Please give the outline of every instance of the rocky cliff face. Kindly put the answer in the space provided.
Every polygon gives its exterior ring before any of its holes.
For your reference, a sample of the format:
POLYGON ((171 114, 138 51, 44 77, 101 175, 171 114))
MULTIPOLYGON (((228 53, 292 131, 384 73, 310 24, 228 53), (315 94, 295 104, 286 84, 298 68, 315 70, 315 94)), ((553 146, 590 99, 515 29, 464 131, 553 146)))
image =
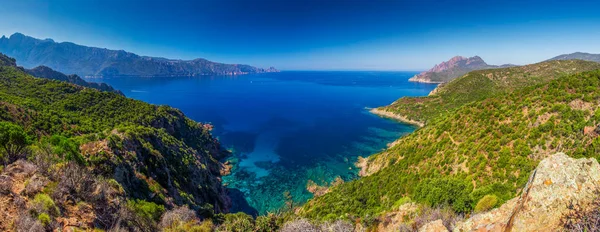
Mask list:
POLYGON ((449 60, 436 65, 431 69, 427 71, 421 73, 409 79, 409 81, 429 83, 442 83, 447 82, 453 79, 461 76, 471 71, 485 69, 501 67, 507 67, 511 65, 498 66, 492 65, 488 65, 483 59, 478 56, 470 57, 468 58, 460 56, 455 56, 449 60))
POLYGON ((17 59, 22 67, 31 68, 43 65, 64 73, 72 73, 81 76, 190 76, 213 75, 236 75, 252 73, 279 72, 274 68, 263 69, 241 64, 226 64, 209 61, 205 59, 183 60, 177 60, 155 57, 140 56, 130 52, 83 46, 67 42, 57 43, 50 39, 42 40, 23 35, 18 32, 8 38, 4 37, 0 38, 0 52, 17 59))

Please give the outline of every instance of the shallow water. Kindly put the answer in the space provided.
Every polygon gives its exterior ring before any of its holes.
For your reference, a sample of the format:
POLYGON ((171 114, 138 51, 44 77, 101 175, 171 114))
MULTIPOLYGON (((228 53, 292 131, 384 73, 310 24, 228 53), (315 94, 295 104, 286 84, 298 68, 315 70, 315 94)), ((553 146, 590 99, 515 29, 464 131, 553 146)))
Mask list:
POLYGON ((353 166, 358 156, 367 156, 382 150, 388 144, 402 135, 413 131, 414 127, 378 117, 369 113, 367 108, 386 105, 403 96, 426 96, 436 85, 413 83, 406 81, 416 73, 409 72, 289 72, 235 76, 179 77, 152 78, 132 77, 113 77, 89 80, 106 82, 123 92, 126 96, 155 104, 166 104, 180 109, 189 117, 197 121, 213 123, 215 127, 213 132, 225 146, 234 151, 234 155, 228 159, 235 165, 232 174, 223 178, 234 201, 233 211, 242 211, 253 214, 262 214, 275 211, 286 205, 283 192, 289 191, 295 203, 303 203, 313 195, 305 189, 309 179, 322 186, 331 183, 337 176, 347 181, 357 177, 357 169, 353 166))

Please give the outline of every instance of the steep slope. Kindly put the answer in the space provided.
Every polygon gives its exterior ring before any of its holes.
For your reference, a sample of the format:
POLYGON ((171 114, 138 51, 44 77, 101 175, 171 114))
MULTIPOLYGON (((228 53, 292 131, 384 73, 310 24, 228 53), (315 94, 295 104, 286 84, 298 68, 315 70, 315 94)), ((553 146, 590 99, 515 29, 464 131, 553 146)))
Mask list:
POLYGON ((87 228, 113 229, 117 227, 137 228, 143 230, 155 230, 156 221, 165 210, 180 205, 185 205, 205 217, 222 212, 228 212, 229 200, 221 183, 219 172, 222 164, 217 161, 228 154, 210 134, 210 127, 193 121, 186 117, 178 110, 165 106, 155 106, 110 92, 105 92, 53 80, 32 77, 16 66, 13 60, 0 54, 0 133, 2 147, 0 173, 0 196, 8 209, 22 210, 1 219, 11 221, 0 226, 24 226, 42 222, 46 229, 73 226, 87 228), (32 222, 27 220, 31 217, 39 217, 32 222))
POLYGON ((388 106, 378 108, 373 112, 384 116, 384 114, 411 122, 417 122, 423 124, 450 112, 466 104, 492 96, 501 92, 514 90, 540 83, 543 83, 562 76, 579 72, 600 69, 600 63, 577 60, 569 60, 567 61, 549 61, 523 66, 498 69, 491 69, 475 71, 469 73, 448 83, 440 85, 426 97, 403 97, 388 106))
POLYGON ((188 76, 211 75, 234 75, 251 73, 278 72, 275 68, 264 69, 238 64, 225 64, 213 62, 203 59, 187 60, 175 60, 162 58, 139 56, 129 52, 82 46, 69 42, 57 43, 50 39, 42 40, 36 39, 16 32, 8 38, 3 36, 0 40, 0 52, 17 59, 22 67, 31 68, 43 65, 64 73, 72 73, 81 76, 188 76))
POLYGON ((62 73, 55 71, 48 67, 44 66, 39 66, 35 68, 31 69, 24 70, 29 74, 36 77, 56 80, 63 81, 82 86, 96 89, 101 91, 114 92, 123 95, 119 90, 115 90, 112 86, 104 83, 98 83, 88 82, 76 75, 66 75, 62 73))
POLYGON ((572 60, 576 59, 581 60, 596 62, 600 62, 600 54, 594 54, 579 52, 575 52, 575 53, 559 55, 548 60, 572 60))
POLYGON ((505 67, 512 66, 510 65, 505 65, 501 66, 489 65, 478 56, 470 57, 468 58, 460 56, 455 56, 449 60, 436 65, 431 69, 427 71, 421 73, 409 79, 409 81, 429 83, 442 83, 450 81, 467 73, 474 70, 488 69, 492 68, 505 67))
POLYGON ((446 114, 430 119, 426 125, 413 133, 400 139, 384 152, 369 157, 363 168, 367 176, 332 188, 330 192, 307 203, 299 213, 304 216, 320 219, 327 219, 343 217, 368 219, 394 209, 408 197, 420 203, 432 206, 448 206, 457 212, 470 212, 479 200, 488 195, 495 197, 500 204, 514 197, 528 180, 529 174, 541 159, 560 151, 572 157, 589 157, 600 158, 600 139, 597 128, 600 123, 600 70, 558 77, 548 82, 507 92, 496 92, 483 99, 468 103, 446 114))

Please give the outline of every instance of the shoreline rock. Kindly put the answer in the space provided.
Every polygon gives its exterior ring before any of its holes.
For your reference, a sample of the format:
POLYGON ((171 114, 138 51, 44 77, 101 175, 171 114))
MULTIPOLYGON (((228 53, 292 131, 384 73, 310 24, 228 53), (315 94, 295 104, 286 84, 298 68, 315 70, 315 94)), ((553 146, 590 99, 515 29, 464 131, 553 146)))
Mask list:
POLYGON ((414 120, 409 119, 403 116, 387 111, 378 109, 379 108, 374 108, 369 110, 369 112, 370 112, 381 117, 393 119, 404 123, 409 124, 416 126, 421 127, 425 126, 425 124, 421 122, 414 120))

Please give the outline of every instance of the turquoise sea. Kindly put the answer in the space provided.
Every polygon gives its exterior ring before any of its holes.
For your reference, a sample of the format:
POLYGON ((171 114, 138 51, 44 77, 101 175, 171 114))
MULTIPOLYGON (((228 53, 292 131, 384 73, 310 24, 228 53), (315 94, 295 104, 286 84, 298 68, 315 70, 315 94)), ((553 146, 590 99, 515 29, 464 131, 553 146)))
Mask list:
POLYGON ((284 192, 288 191, 295 203, 303 203, 313 196, 306 188, 309 180, 321 185, 327 185, 337 177, 347 181, 357 178, 357 169, 353 166, 358 156, 367 156, 380 151, 402 135, 414 131, 414 127, 370 114, 368 108, 386 105, 403 96, 426 96, 436 85, 407 82, 409 78, 417 73, 411 72, 349 72, 285 71, 280 73, 270 73, 235 76, 171 77, 110 77, 89 80, 105 82, 122 91, 126 96, 155 104, 165 104, 181 109, 188 117, 201 122, 211 122, 214 126, 213 134, 234 153, 228 160, 233 164, 232 174, 223 178, 234 201, 232 211, 243 211, 255 215, 276 211, 285 205, 284 192))

